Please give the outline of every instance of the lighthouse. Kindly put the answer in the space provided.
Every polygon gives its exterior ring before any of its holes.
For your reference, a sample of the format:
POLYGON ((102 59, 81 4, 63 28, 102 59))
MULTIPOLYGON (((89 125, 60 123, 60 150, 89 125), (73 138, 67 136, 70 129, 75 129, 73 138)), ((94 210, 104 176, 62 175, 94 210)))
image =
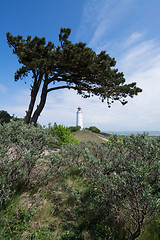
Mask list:
POLYGON ((80 108, 79 106, 76 114, 76 126, 80 126, 81 131, 83 128, 83 114, 81 110, 81 106, 80 108))

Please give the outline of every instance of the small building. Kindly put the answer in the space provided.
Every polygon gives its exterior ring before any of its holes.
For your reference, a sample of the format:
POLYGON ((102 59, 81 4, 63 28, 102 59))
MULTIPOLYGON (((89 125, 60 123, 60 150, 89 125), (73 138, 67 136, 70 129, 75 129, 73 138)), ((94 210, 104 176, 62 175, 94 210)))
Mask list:
POLYGON ((78 109, 76 115, 76 126, 80 126, 81 131, 83 128, 83 114, 81 108, 82 107, 78 107, 78 109))

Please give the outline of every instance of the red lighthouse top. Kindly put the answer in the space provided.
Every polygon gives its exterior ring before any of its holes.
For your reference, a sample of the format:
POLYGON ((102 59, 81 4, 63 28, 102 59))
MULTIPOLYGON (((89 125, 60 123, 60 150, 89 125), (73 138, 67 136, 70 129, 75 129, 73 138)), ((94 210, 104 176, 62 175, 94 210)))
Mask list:
POLYGON ((81 110, 81 107, 79 105, 78 110, 81 110))

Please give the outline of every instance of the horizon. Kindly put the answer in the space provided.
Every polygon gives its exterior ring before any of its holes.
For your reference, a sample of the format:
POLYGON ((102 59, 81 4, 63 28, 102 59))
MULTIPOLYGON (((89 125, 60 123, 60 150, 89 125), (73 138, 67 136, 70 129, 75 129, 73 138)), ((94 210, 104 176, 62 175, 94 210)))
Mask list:
POLYGON ((31 75, 21 81, 14 82, 14 74, 20 66, 15 55, 12 53, 12 49, 7 45, 6 33, 10 32, 13 36, 22 35, 25 39, 28 35, 41 37, 44 36, 47 42, 52 41, 57 47, 58 43, 58 35, 61 27, 67 27, 71 28, 71 34, 69 38, 73 43, 78 42, 84 42, 97 53, 104 50, 117 61, 116 67, 121 72, 123 72, 126 79, 126 83, 136 82, 138 87, 142 88, 143 92, 133 98, 127 98, 128 102, 124 107, 118 102, 113 103, 109 110, 106 103, 102 103, 98 97, 84 99, 78 95, 72 90, 61 90, 49 94, 47 98, 47 102, 38 121, 42 125, 54 124, 54 122, 67 126, 76 126, 76 111, 78 106, 81 106, 84 116, 84 127, 95 126, 102 130, 109 129, 114 129, 110 131, 121 131, 122 128, 126 131, 144 131, 141 129, 151 129, 149 131, 159 131, 160 115, 159 107, 160 103, 159 91, 160 87, 160 73, 159 69, 160 63, 160 34, 158 30, 159 14, 160 3, 155 0, 151 1, 141 0, 142 1, 134 0, 77 0, 46 0, 45 3, 41 0, 31 0, 25 1, 15 0, 16 1, 7 0, 0 3, 0 18, 1 22, 0 31, 0 110, 4 110, 11 114, 21 118, 24 117, 29 104, 31 75))

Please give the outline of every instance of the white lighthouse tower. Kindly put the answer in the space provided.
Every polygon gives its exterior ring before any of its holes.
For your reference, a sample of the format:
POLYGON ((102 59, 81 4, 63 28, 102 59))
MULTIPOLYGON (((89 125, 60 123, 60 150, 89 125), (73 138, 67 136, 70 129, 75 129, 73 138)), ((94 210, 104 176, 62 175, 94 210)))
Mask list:
POLYGON ((81 107, 78 107, 77 113, 75 114, 77 114, 76 117, 76 126, 80 126, 82 128, 80 128, 82 131, 83 127, 83 114, 81 110, 81 107))

